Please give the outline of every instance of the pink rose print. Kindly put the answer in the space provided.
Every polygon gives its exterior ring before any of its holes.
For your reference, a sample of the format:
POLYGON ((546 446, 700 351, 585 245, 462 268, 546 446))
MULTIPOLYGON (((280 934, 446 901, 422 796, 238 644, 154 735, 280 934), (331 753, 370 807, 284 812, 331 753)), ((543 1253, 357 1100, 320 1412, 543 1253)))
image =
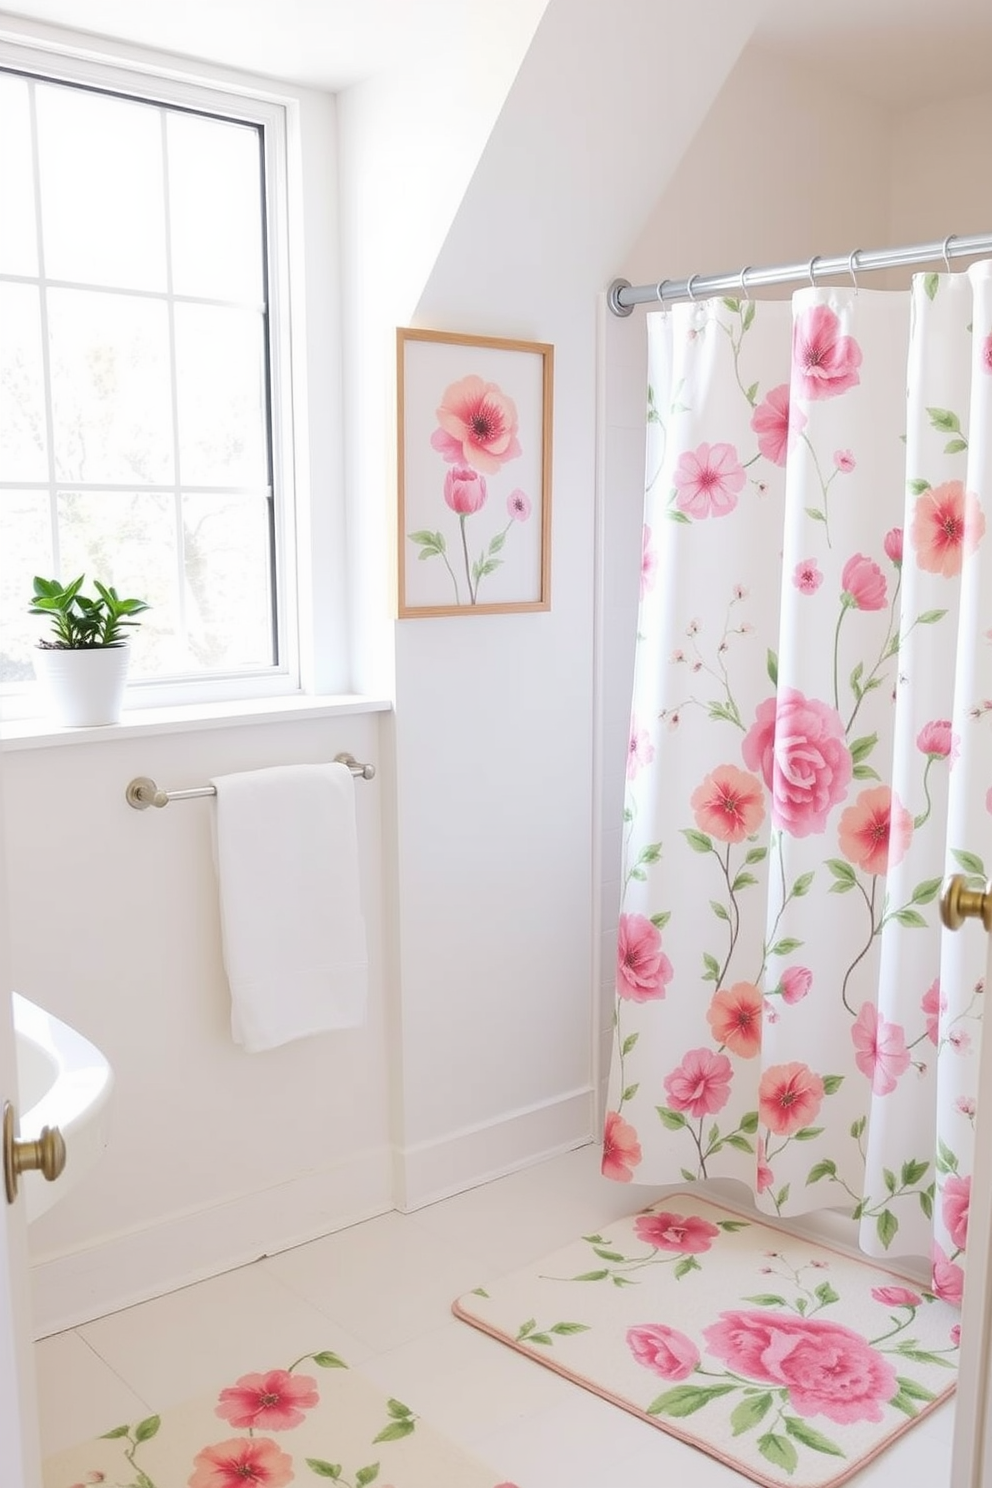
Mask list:
POLYGON ((795 587, 803 594, 810 594, 815 593, 823 582, 823 574, 819 569, 815 559, 811 558, 802 561, 796 565, 792 581, 795 587))
POLYGON ((780 978, 783 1001, 788 1004, 794 1004, 802 1000, 808 993, 811 987, 813 979, 811 969, 800 966, 786 968, 782 973, 780 978))
POLYGON ((787 1388, 792 1407, 804 1418, 823 1414, 833 1421, 844 1425, 862 1421, 880 1422, 883 1418, 882 1407, 898 1392, 894 1367, 860 1335, 837 1323, 763 1310, 723 1312, 717 1322, 703 1329, 708 1351, 725 1362, 732 1370, 758 1382, 787 1388))
POLYGON ((719 1238, 719 1228, 699 1216, 687 1216, 665 1212, 656 1212, 636 1218, 634 1226, 635 1232, 639 1239, 657 1249, 684 1254, 700 1254, 709 1250, 714 1239, 719 1238))
POLYGON ((786 1064, 768 1067, 764 1072, 759 1083, 759 1116, 774 1135, 789 1136, 812 1123, 819 1112, 825 1092, 823 1080, 803 1063, 792 1062, 786 1064))
POLYGON ((726 763, 709 774, 689 799, 699 829, 727 843, 739 843, 757 831, 765 815, 764 798, 761 780, 726 763))
POLYGON ((777 700, 771 697, 758 706, 754 725, 745 737, 742 748, 745 763, 761 775, 772 794, 772 821, 795 838, 823 832, 831 808, 845 798, 854 768, 845 739, 844 723, 835 709, 792 688, 782 688, 777 700))
POLYGON ((963 1177, 952 1175, 947 1178, 942 1189, 942 1218, 955 1250, 964 1250, 967 1242, 971 1184, 971 1176, 963 1177))
POLYGON ((834 463, 837 470, 842 473, 849 473, 855 469, 856 465, 856 461, 852 452, 849 450, 836 450, 834 456, 834 463))
POLYGON ((860 380, 858 371, 863 355, 854 337, 840 335, 840 322, 837 316, 827 305, 817 305, 804 312, 796 322, 793 335, 793 379, 800 395, 815 400, 836 396, 857 385, 860 380))
POLYGON ((925 491, 917 498, 910 536, 920 569, 950 578, 961 574, 964 558, 974 552, 984 534, 986 523, 978 498, 973 492, 965 493, 962 481, 951 481, 925 491))
POLYGON ((736 507, 738 494, 745 484, 746 476, 734 447, 727 443, 708 444, 702 443, 696 450, 681 453, 673 481, 677 491, 676 505, 681 512, 697 519, 726 516, 736 507))
POLYGON ((641 599, 647 593, 654 589, 657 575, 658 560, 656 550, 653 544, 652 529, 646 524, 643 529, 640 589, 641 599))
POLYGON ((874 1299, 883 1305, 889 1307, 904 1307, 915 1308, 922 1305, 923 1298, 915 1292, 901 1286, 891 1285, 887 1285, 872 1288, 871 1294, 874 1299))
POLYGON ((757 987, 747 982, 738 982, 730 988, 719 991, 714 995, 706 1015, 716 1042, 744 1058, 752 1058, 760 1052, 763 998, 757 987))
POLYGON ((503 463, 520 455, 517 414, 514 402, 494 383, 487 383, 474 374, 447 387, 436 414, 440 427, 431 438, 431 445, 450 463, 463 463, 489 475, 498 473, 503 463))
POLYGON ((309 1377, 294 1375, 282 1370, 275 1370, 265 1374, 249 1374, 239 1378, 234 1386, 221 1391, 216 1414, 237 1428, 277 1431, 297 1426, 305 1420, 305 1412, 320 1403, 315 1380, 309 1377))
POLYGON ((887 602, 887 589, 885 576, 877 564, 862 554, 855 554, 846 563, 842 572, 842 601, 852 607, 865 611, 874 611, 884 608, 887 602))
POLYGON ((926 1019, 926 1033, 935 1047, 938 1043, 939 1033, 939 1020, 940 1014, 946 1006, 946 1001, 941 995, 939 978, 934 980, 922 999, 921 1007, 926 1019))
POLYGON ((688 1113, 697 1118, 718 1112, 728 1102, 733 1071, 729 1060, 722 1054, 715 1054, 706 1047, 687 1051, 681 1064, 664 1079, 663 1085, 673 1109, 688 1113))
POLYGON ((685 1380, 695 1371, 700 1359, 699 1352, 695 1345, 686 1335, 664 1324, 645 1324, 632 1327, 627 1331, 627 1342, 637 1362, 667 1380, 674 1382, 685 1380))
POLYGON ((461 514, 470 514, 479 510, 485 504, 487 493, 485 479, 475 471, 465 466, 455 466, 447 473, 444 484, 444 501, 454 512, 461 514))
POLYGON ((896 1087, 898 1080, 911 1065, 911 1056, 906 1047, 903 1028, 881 1018, 874 1004, 865 1002, 852 1028, 852 1039, 856 1050, 855 1061, 859 1070, 871 1080, 873 1093, 880 1096, 890 1094, 896 1087))
POLYGON ((964 1274, 961 1267, 949 1260, 942 1248, 935 1242, 932 1247, 932 1291, 935 1296, 954 1305, 960 1305, 963 1296, 964 1274))
POLYGON ((758 446, 760 453, 776 465, 785 466, 788 449, 807 422, 806 416, 800 409, 790 409, 790 390, 788 384, 782 384, 769 392, 765 400, 757 406, 752 416, 750 426, 758 436, 758 446))
POLYGON ((618 940, 617 994, 621 999, 639 1002, 664 998, 668 982, 673 978, 672 964, 662 950, 660 932, 652 921, 641 915, 622 914, 619 919, 618 940))
POLYGON ((530 516, 532 508, 531 499, 519 488, 512 491, 507 499, 507 511, 512 521, 525 521, 530 516))
POLYGON ((615 1111, 607 1111, 605 1121, 601 1169, 602 1175, 615 1181, 631 1182, 633 1170, 642 1161, 642 1150, 639 1143, 636 1130, 615 1111))
POLYGON ((950 758, 951 764, 958 758, 960 738, 952 731, 950 720, 934 720, 924 726, 917 737, 917 748, 929 758, 936 759, 950 758))
POLYGON ((292 1458, 278 1447, 274 1441, 266 1438, 234 1438, 202 1449, 194 1458, 194 1471, 188 1482, 188 1488, 243 1488, 247 1485, 256 1485, 260 1488, 284 1488, 295 1479, 292 1458))
POLYGON ((873 875, 885 874, 887 868, 900 862, 909 846, 913 831, 913 819, 888 786, 878 786, 861 792, 856 802, 841 814, 839 825, 839 842, 841 853, 854 865, 873 875))
POLYGON ((764 1138, 759 1136, 757 1140, 756 1189, 759 1194, 769 1189, 774 1182, 774 1175, 766 1160, 766 1147, 764 1138))
POLYGON ((892 528, 886 535, 883 545, 886 555, 896 567, 901 567, 903 556, 903 528, 892 528))

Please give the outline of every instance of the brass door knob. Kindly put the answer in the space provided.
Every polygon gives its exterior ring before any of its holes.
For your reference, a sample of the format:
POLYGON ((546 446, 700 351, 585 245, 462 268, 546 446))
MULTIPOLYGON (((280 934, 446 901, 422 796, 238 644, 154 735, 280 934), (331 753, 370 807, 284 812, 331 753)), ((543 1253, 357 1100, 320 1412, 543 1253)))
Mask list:
POLYGON ((7 1202, 12 1205, 17 1197, 20 1174, 30 1171, 40 1171, 49 1182, 61 1176, 66 1164, 66 1148, 64 1138, 58 1128, 43 1127, 38 1140, 21 1140, 15 1137, 15 1113, 11 1102, 5 1101, 3 1107, 2 1134, 4 1178, 7 1202))
POLYGON ((965 876, 956 873, 945 882, 940 902, 940 911, 942 922, 948 929, 955 930, 960 928, 969 917, 981 919, 986 932, 992 932, 992 884, 986 884, 984 890, 971 889, 965 876))

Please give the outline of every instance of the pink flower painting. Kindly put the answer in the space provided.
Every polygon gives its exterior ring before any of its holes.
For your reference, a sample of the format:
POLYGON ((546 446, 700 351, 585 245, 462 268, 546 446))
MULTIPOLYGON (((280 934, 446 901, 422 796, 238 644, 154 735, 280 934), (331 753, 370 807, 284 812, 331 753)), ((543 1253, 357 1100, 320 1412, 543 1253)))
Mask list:
POLYGON ((689 799, 699 829, 727 843, 739 843, 756 832, 765 816, 764 797, 761 781, 753 775, 742 771, 727 763, 710 772, 689 799))
POLYGON ((808 994, 812 985, 813 978, 812 971, 808 968, 801 966, 795 966, 784 969, 781 975, 780 980, 783 1001, 787 1004, 794 1004, 804 999, 808 994))
POLYGON ((636 1325, 627 1330, 627 1343, 637 1362, 668 1381, 679 1382, 689 1377, 699 1364, 700 1356, 697 1347, 685 1334, 663 1323, 636 1325))
POLYGON ((844 724, 836 710, 819 700, 807 698, 798 690, 785 687, 776 698, 768 698, 757 707, 755 721, 741 746, 746 765, 759 772, 772 794, 771 816, 774 824, 796 838, 824 832, 830 809, 845 798, 854 768, 845 737, 844 724))
POLYGON ((237 1380, 234 1386, 221 1391, 216 1413, 236 1428, 269 1431, 285 1430, 299 1425, 305 1420, 305 1412, 320 1403, 315 1380, 305 1375, 298 1376, 283 1370, 275 1370, 264 1374, 248 1374, 237 1380))
POLYGON ((955 1174, 946 1178, 941 1193, 942 1216, 945 1227, 956 1250, 960 1251, 966 1249, 970 1202, 971 1176, 962 1177, 955 1174))
POLYGON ((865 611, 872 611, 884 608, 887 602, 887 588, 885 576, 877 564, 862 554, 856 554, 847 561, 842 572, 842 598, 847 605, 865 611))
POLYGON ((910 533, 918 568, 949 578, 961 574, 964 559, 975 551, 985 531, 985 517, 977 496, 965 490, 962 481, 950 481, 924 491, 917 498, 910 533))
POLYGON ((738 982, 728 989, 720 990, 714 995, 706 1015, 717 1044, 744 1058, 754 1058, 760 1051, 763 998, 757 987, 748 982, 738 982))
POLYGON ((615 1111, 607 1111, 605 1119, 601 1173, 614 1181, 631 1182, 633 1171, 642 1161, 642 1150, 639 1143, 636 1130, 615 1111))
POLYGON ((913 831, 913 819, 888 786, 878 786, 861 792, 855 804, 842 811, 839 824, 839 848, 848 861, 871 875, 883 875, 888 868, 900 862, 909 846, 913 831))
POLYGON ((635 1220, 634 1229, 638 1238, 657 1249, 682 1254, 701 1254, 709 1250, 720 1234, 720 1228, 699 1216, 684 1216, 680 1214, 665 1212, 657 1212, 640 1216, 635 1220))
POLYGON ((724 1107, 729 1099, 733 1068, 725 1055, 713 1052, 705 1047, 687 1051, 680 1065, 662 1081, 672 1109, 688 1113, 695 1118, 717 1113, 724 1107))
POLYGON ((747 479, 735 448, 728 443, 702 444, 692 451, 685 451, 680 456, 674 476, 677 509, 686 515, 699 520, 727 515, 736 507, 738 495, 747 479))
POLYGON ((865 1002, 852 1028, 852 1037, 855 1049, 855 1061, 859 1070, 871 1080, 873 1093, 880 1096, 890 1094, 896 1087, 898 1080, 911 1065, 911 1056, 906 1046, 903 1027, 882 1019, 873 1003, 865 1002))
POLYGON ((523 490, 516 488, 510 494, 507 499, 507 511, 512 521, 525 522, 531 514, 532 506, 531 500, 523 490))
POLYGON ((799 592, 807 595, 815 593, 823 582, 823 576, 814 557, 800 561, 795 568, 792 582, 799 592))
POLYGON ((284 1488, 294 1480, 293 1459, 268 1438, 234 1438, 205 1448, 194 1457, 194 1471, 188 1480, 188 1488, 284 1488))
POLYGON ((643 1002, 664 997, 667 986, 673 975, 672 964, 662 950, 661 933, 651 920, 641 915, 622 914, 619 921, 616 991, 620 998, 636 1002, 643 1002))
POLYGON ((781 1136, 790 1136, 815 1121, 820 1109, 825 1092, 823 1080, 804 1063, 792 1062, 768 1067, 762 1075, 758 1088, 759 1117, 773 1134, 781 1136))
POLYGON ((825 305, 817 305, 805 311, 795 322, 793 337, 793 388, 802 396, 810 400, 818 400, 836 396, 859 384, 859 370, 862 360, 861 350, 855 338, 841 334, 841 323, 835 312, 825 305))
POLYGON ((806 415, 799 409, 790 407, 790 384, 783 384, 769 391, 767 396, 756 408, 751 419, 751 427, 758 437, 758 447, 761 454, 778 466, 785 466, 788 450, 807 422, 806 415))
POLYGON ((934 720, 924 726, 917 737, 917 748, 930 759, 949 759, 952 764, 959 754, 959 738, 952 730, 950 720, 934 720))
POLYGON ((444 483, 444 501, 455 512, 462 515, 470 514, 478 511, 485 504, 487 493, 485 478, 469 467, 455 465, 446 475, 444 483))
POLYGON ((485 382, 478 375, 470 375, 447 387, 436 413, 439 427, 430 442, 449 463, 460 462, 486 474, 496 474, 505 462, 520 455, 521 449, 518 439, 518 421, 515 403, 495 383, 485 382))

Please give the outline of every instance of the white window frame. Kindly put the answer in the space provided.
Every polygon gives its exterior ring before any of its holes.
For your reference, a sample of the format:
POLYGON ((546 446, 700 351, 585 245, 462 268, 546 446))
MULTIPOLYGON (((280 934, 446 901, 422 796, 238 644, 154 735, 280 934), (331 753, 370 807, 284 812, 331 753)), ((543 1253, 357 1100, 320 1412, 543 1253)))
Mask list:
MULTIPOLYGON (((340 471, 324 468, 320 486, 337 510, 331 521, 315 521, 307 503, 317 472, 311 470, 308 409, 309 398, 321 398, 321 417, 340 432, 340 413, 327 405, 337 380, 332 371, 326 387, 311 386, 303 276, 304 253, 331 274, 335 273, 335 244, 313 241, 312 219, 327 216, 304 211, 304 90, 278 89, 265 80, 228 76, 223 69, 178 62, 116 43, 96 48, 92 40, 46 29, 23 36, 18 22, 0 27, 0 65, 48 79, 92 86, 165 105, 175 104, 262 126, 264 146, 270 359, 276 615, 279 662, 263 671, 129 683, 125 710, 201 706, 314 693, 346 693, 347 661, 343 643, 346 616, 340 597, 324 603, 314 591, 313 574, 337 568, 329 548, 342 528, 340 471), (324 532, 329 549, 320 555, 309 547, 316 528, 324 532)), ((30 683, 22 696, 12 695, 3 701, 3 718, 36 717, 41 708, 30 683)), ((319 158, 334 141, 325 141, 315 154, 319 158)), ((321 181, 317 189, 333 190, 333 182, 321 181)), ((327 465, 326 447, 319 458, 327 465)))

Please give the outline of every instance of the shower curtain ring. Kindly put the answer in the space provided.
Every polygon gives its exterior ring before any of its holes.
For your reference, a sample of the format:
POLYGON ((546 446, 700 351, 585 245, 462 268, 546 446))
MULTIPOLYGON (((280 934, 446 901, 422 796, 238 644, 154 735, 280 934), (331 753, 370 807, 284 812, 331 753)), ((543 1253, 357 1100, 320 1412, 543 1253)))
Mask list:
POLYGON ((694 281, 700 276, 697 274, 693 274, 686 282, 686 289, 685 291, 689 299, 694 303, 696 303, 696 299, 693 290, 694 281))
POLYGON ((952 241, 956 239, 957 234, 949 234, 944 240, 942 246, 942 255, 946 270, 949 274, 952 272, 949 257, 949 246, 952 241))
POLYGON ((750 295, 746 281, 746 277, 750 270, 751 266, 749 265, 741 269, 739 280, 741 298, 749 302, 750 295))
POLYGON ((814 271, 816 263, 819 261, 820 255, 814 255, 810 260, 807 269, 810 286, 815 288, 815 278, 814 271))
POLYGON ((667 279, 658 282, 655 290, 656 298, 660 304, 664 305, 664 288, 668 281, 667 279))
POLYGON ((860 248, 851 251, 848 261, 848 268, 856 295, 859 289, 856 275, 855 266, 855 261, 860 253, 860 248))

